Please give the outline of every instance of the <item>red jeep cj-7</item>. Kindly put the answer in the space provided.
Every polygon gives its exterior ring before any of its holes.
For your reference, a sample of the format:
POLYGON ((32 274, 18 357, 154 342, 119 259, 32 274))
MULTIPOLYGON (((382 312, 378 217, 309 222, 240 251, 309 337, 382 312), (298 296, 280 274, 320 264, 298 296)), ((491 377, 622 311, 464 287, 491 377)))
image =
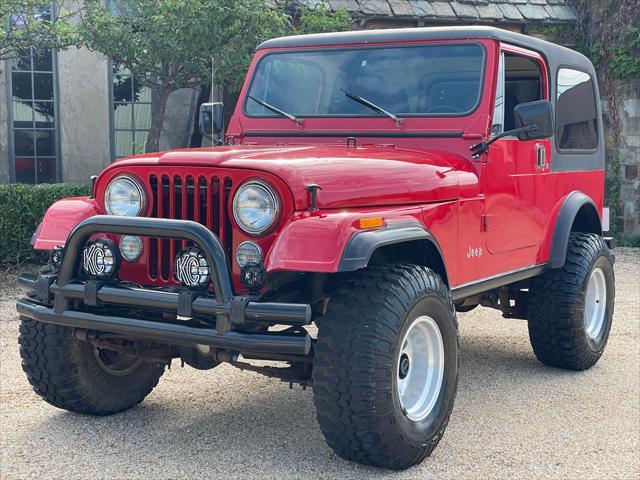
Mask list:
MULTIPOLYGON (((92 197, 61 200, 49 209, 33 238, 35 249, 51 250, 50 262, 36 278, 21 276, 20 283, 31 291, 16 306, 22 318, 20 341, 24 369, 36 392, 55 407, 96 415, 112 414, 138 404, 150 393, 173 357, 201 370, 224 363, 312 387, 319 425, 330 447, 344 459, 401 470, 428 457, 441 438, 452 410, 457 387, 459 346, 456 314, 481 305, 501 310, 505 317, 527 319, 534 353, 544 364, 575 370, 591 368, 601 356, 610 331, 614 302, 612 257, 601 233, 608 222, 603 203, 604 169, 603 130, 594 68, 582 54, 543 41, 494 28, 470 27, 367 31, 279 38, 260 45, 220 146, 141 155, 114 162, 97 177, 92 197), (273 366, 256 365, 252 360, 279 362, 273 366)), ((200 112, 201 131, 222 135, 221 104, 205 104, 200 112)))

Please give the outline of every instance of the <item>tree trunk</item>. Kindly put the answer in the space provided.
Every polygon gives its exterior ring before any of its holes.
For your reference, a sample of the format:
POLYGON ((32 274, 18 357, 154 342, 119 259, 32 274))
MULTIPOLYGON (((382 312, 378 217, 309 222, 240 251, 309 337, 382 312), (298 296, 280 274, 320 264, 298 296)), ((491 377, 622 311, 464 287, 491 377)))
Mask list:
POLYGON ((208 102, 210 97, 211 87, 210 85, 200 85, 198 97, 196 102, 196 106, 194 114, 191 119, 191 131, 189 147, 203 147, 203 136, 200 132, 198 127, 199 123, 199 109, 202 104, 208 102))
POLYGON ((164 85, 162 85, 158 91, 155 99, 153 112, 152 113, 151 123, 145 147, 145 152, 155 152, 159 151, 159 142, 164 121, 167 102, 171 90, 164 85))

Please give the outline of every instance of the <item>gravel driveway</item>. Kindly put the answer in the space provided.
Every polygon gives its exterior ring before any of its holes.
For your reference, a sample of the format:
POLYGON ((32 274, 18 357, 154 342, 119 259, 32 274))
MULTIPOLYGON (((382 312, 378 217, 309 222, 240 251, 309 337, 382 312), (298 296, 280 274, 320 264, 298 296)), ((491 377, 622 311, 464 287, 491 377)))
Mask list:
POLYGON ((404 472, 390 472, 361 466, 341 460, 327 448, 315 421, 311 390, 289 389, 286 384, 225 366, 206 372, 175 366, 162 379, 157 389, 139 406, 127 412, 106 418, 86 417, 55 409, 39 399, 32 391, 21 370, 17 342, 19 320, 13 305, 19 294, 10 280, 0 281, 0 322, 1 348, 0 380, 1 478, 267 478, 541 478, 586 479, 619 478, 640 479, 640 250, 616 249, 616 310, 609 344, 601 361, 589 371, 576 373, 549 368, 537 363, 530 348, 525 321, 503 319, 497 311, 481 308, 459 316, 461 333, 461 372, 458 395, 448 430, 434 454, 420 465, 404 472))

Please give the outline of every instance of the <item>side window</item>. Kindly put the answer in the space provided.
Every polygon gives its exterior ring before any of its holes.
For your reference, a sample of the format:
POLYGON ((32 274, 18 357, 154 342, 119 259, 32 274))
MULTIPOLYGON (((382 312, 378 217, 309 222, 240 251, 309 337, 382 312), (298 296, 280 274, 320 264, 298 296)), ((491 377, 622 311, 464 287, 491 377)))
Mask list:
POLYGON ((506 52, 504 55, 505 74, 504 72, 504 131, 515 129, 515 119, 513 111, 518 104, 530 102, 543 99, 543 86, 541 67, 538 61, 526 56, 506 52))
POLYGON ((556 141, 559 149, 591 150, 597 147, 597 110, 596 106, 593 81, 588 73, 568 68, 559 68, 557 78, 556 121, 556 141))

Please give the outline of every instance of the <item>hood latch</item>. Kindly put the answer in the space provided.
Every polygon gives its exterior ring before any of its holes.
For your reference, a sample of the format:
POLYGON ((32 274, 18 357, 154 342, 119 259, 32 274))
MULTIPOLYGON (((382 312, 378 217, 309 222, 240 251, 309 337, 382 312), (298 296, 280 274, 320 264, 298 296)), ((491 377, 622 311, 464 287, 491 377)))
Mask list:
POLYGON ((317 205, 317 192, 322 189, 319 185, 315 184, 310 184, 305 187, 308 192, 309 192, 310 196, 310 206, 309 211, 316 211, 318 210, 317 205))

